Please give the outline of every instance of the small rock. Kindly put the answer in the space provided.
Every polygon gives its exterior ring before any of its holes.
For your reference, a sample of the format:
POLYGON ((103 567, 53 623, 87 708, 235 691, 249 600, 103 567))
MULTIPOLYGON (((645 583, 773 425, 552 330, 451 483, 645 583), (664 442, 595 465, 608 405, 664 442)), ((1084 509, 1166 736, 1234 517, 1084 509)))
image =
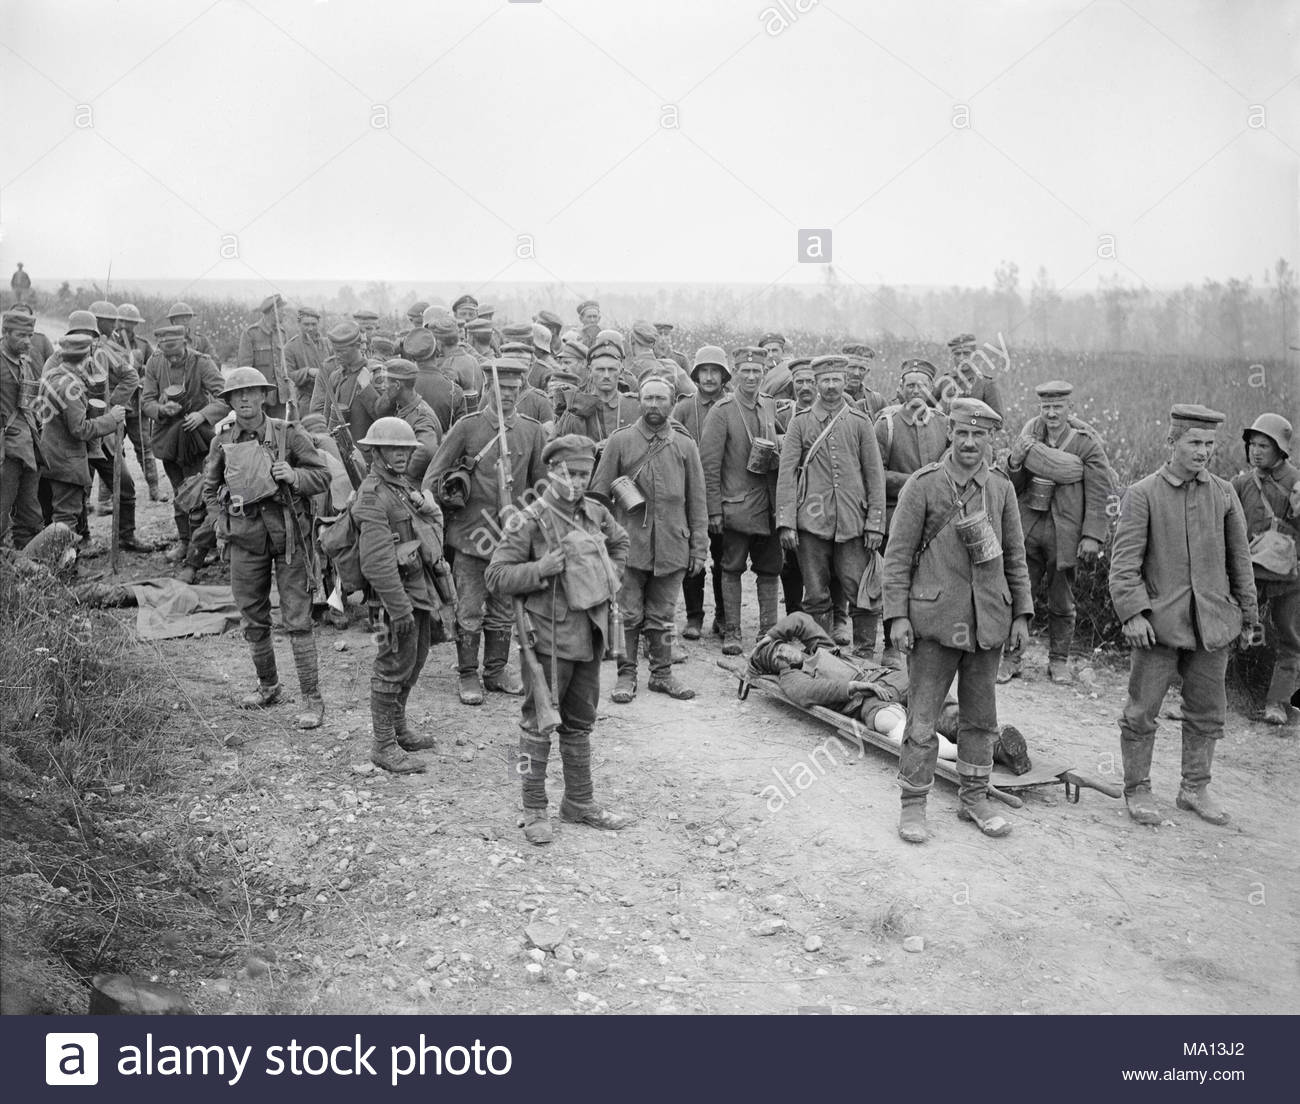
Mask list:
POLYGON ((224 978, 212 980, 209 984, 209 988, 216 993, 225 994, 231 993, 232 989, 232 985, 230 981, 224 978))
POLYGON ((719 853, 728 853, 735 852, 738 847, 737 841, 730 839, 725 839, 719 844, 717 849, 719 853))
POLYGON ((551 951, 562 942, 567 932, 567 927, 541 920, 534 920, 525 928, 525 934, 533 946, 545 951, 551 951))
POLYGON ((571 967, 564 971, 564 976, 566 980, 571 981, 575 980, 578 976, 577 970, 571 967))
POLYGON ((384 989, 390 991, 395 991, 397 987, 397 980, 390 975, 385 975, 382 979, 381 983, 384 989))
POLYGON ((780 918, 773 917, 764 919, 750 929, 752 935, 763 937, 772 936, 783 930, 787 927, 786 921, 780 918))
POLYGON ((349 648, 349 643, 345 640, 339 640, 334 643, 333 647, 336 652, 346 652, 349 648))
POLYGON ((575 958, 573 948, 567 944, 561 943, 556 945, 553 952, 557 961, 564 964, 570 964, 574 962, 575 958))
POLYGON ((806 952, 813 953, 820 951, 823 946, 823 938, 815 934, 809 934, 804 941, 804 949, 806 952))
POLYGON ((438 952, 430 955, 425 959, 424 964, 425 969, 432 971, 443 965, 446 959, 443 953, 438 952))
POLYGON ((909 936, 904 939, 902 944, 904 951, 911 953, 919 953, 924 950, 925 944, 923 937, 919 936, 909 936))
POLYGON ((544 968, 541 964, 534 962, 529 962, 525 968, 529 980, 536 981, 541 980, 544 972, 544 968))
POLYGON ((343 953, 345 958, 349 958, 368 957, 368 950, 362 945, 358 944, 348 948, 343 953))
POLYGON ((703 836, 703 843, 711 847, 717 847, 721 841, 720 837, 712 833, 708 833, 703 836))
POLYGON ((473 750, 467 750, 461 753, 460 760, 466 763, 473 762, 475 756, 473 750))
POLYGON ((528 957, 533 961, 539 963, 544 963, 546 956, 546 952, 536 947, 531 947, 527 953, 528 957))
POLYGON ((363 763, 355 763, 351 764, 351 770, 354 774, 361 775, 368 775, 373 773, 376 769, 373 764, 367 762, 363 763))

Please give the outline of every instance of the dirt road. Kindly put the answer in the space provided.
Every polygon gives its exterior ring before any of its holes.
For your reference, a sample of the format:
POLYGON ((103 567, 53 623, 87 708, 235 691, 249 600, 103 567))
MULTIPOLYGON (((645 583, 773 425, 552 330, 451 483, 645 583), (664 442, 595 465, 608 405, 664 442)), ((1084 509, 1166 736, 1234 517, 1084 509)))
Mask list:
MULTIPOLYGON (((233 708, 252 674, 240 633, 161 644, 156 658, 173 672, 177 723, 200 734, 198 756, 177 761, 175 786, 156 804, 159 820, 176 826, 197 867, 239 872, 222 886, 234 954, 219 968, 187 951, 180 932, 145 965, 173 981, 205 1011, 666 1013, 783 1012, 1270 1013, 1299 1011, 1296 926, 1300 822, 1291 799, 1300 783, 1300 738, 1234 717, 1220 751, 1214 785, 1234 821, 1218 829, 1172 807, 1178 776, 1177 723, 1162 724, 1152 780, 1170 819, 1157 830, 1132 825, 1120 803, 1090 790, 1073 806, 1058 787, 1030 792, 1008 839, 988 840, 957 818, 954 788, 940 781, 929 803, 933 841, 919 848, 898 841, 895 761, 881 752, 861 754, 800 715, 755 694, 740 704, 713 641, 688 646, 693 658, 677 670, 700 690, 693 703, 642 692, 630 707, 608 702, 609 667, 596 738, 596 796, 639 821, 621 835, 558 824, 555 843, 540 849, 523 842, 513 764, 519 700, 493 694, 482 708, 462 707, 454 696, 451 646, 436 647, 410 713, 441 740, 426 775, 393 778, 368 766, 370 640, 356 629, 319 631, 328 719, 312 734, 292 730, 293 703, 254 715, 233 708), (919 953, 903 949, 907 936, 923 937, 919 953)), ((1020 725, 1033 752, 1115 779, 1123 671, 1100 669, 1095 694, 1048 684, 1040 649, 1027 661, 1027 676, 998 695, 1001 719, 1020 725)), ((147 532, 165 533, 166 506, 147 506, 147 532)), ((158 556, 128 559, 137 577, 162 571, 158 556)), ((282 671, 293 681, 287 642, 278 640, 282 671)), ((558 763, 552 762, 552 809, 558 805, 558 763)))

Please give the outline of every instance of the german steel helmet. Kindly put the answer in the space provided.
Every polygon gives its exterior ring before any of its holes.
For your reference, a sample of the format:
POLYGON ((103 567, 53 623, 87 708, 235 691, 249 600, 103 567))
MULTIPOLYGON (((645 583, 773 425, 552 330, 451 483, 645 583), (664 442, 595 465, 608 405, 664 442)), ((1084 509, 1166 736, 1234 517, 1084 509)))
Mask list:
POLYGON ((261 371, 254 367, 248 366, 242 366, 232 370, 227 377, 223 388, 220 393, 223 397, 236 391, 257 387, 258 388, 269 389, 272 385, 268 383, 261 371))
POLYGON ((372 447, 417 447, 419 443, 412 427, 404 419, 389 416, 377 419, 371 426, 366 436, 356 443, 372 447))
POLYGON ((98 328, 95 315, 88 310, 76 310, 69 313, 67 327, 68 332, 84 331, 93 334, 98 334, 98 328))
POLYGON ((1257 417, 1254 423, 1247 429, 1243 431, 1243 440, 1249 445, 1251 433, 1258 433, 1270 438, 1286 458, 1290 456, 1293 428, 1290 422, 1280 415, 1273 413, 1264 413, 1257 417))

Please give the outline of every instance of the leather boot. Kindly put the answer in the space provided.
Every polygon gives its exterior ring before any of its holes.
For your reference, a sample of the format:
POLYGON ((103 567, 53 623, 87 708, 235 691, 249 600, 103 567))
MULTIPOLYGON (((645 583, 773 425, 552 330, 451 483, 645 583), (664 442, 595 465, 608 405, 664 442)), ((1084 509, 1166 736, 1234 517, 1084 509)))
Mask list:
POLYGON ((651 674, 647 688, 653 692, 664 693, 678 700, 689 700, 695 698, 695 691, 681 683, 672 672, 671 638, 669 631, 657 630, 646 633, 650 641, 651 653, 651 674))
POLYGON ((1287 725, 1289 718, 1287 701, 1267 701, 1260 718, 1266 724, 1278 726, 1287 725))
POLYGON ((764 636, 778 621, 778 592, 780 576, 776 575, 763 575, 759 574, 756 582, 759 614, 758 637, 764 636))
POLYGON ((1209 791, 1210 780, 1215 741, 1206 737, 1189 735, 1184 732, 1182 754, 1182 780, 1176 800, 1177 809, 1196 812, 1206 822, 1216 825, 1223 825, 1229 822, 1229 814, 1221 808, 1209 791))
POLYGON ((241 699, 240 705, 244 708, 265 708, 279 701, 283 692, 278 680, 278 675, 273 642, 269 634, 263 639, 249 642, 254 666, 258 679, 258 688, 241 699))
POLYGON ((564 777, 565 790, 560 809, 561 819, 571 823, 578 823, 608 830, 620 830, 630 824, 632 819, 607 810, 595 802, 591 774, 590 732, 572 732, 560 729, 558 733, 564 777))
MULTIPOLYGON (((849 617, 846 608, 836 604, 827 620, 827 624, 822 626, 832 637, 839 646, 849 646, 852 642, 852 634, 849 617)), ((822 619, 818 618, 820 624, 822 619)))
POLYGON ((626 654, 618 663, 618 675, 616 685, 611 695, 611 701, 620 704, 628 704, 634 699, 637 688, 637 672, 639 660, 641 632, 640 627, 625 627, 626 654))
POLYGON ((374 765, 393 773, 420 773, 426 770, 425 764, 409 755, 397 745, 394 724, 394 715, 398 694, 371 690, 371 703, 373 741, 370 758, 374 765))
POLYGON ((926 805, 928 789, 914 789, 903 784, 898 831, 900 838, 909 843, 923 843, 928 840, 929 834, 926 822, 926 805))
POLYGON ((523 685, 519 678, 510 670, 508 663, 512 633, 489 630, 484 632, 483 667, 483 685, 486 690, 518 696, 523 694, 523 685))
POLYGON ((187 585, 192 585, 197 581, 198 573, 196 569, 188 564, 183 564, 175 573, 174 577, 179 581, 187 585))
POLYGON ((703 626, 703 615, 688 617, 686 625, 682 633, 683 640, 696 641, 701 639, 703 626))
POLYGON ((317 652, 314 634, 310 632, 289 634, 304 708, 296 717, 296 725, 299 729, 310 730, 322 726, 325 709, 319 689, 317 652))
POLYGON ((743 651, 740 633, 740 624, 742 600, 742 575, 725 571, 722 580, 722 586, 724 610, 724 641, 721 649, 723 654, 729 656, 740 655, 743 651))
POLYGON ((416 751, 435 750, 438 745, 434 735, 418 733, 410 727, 407 718, 407 705, 411 690, 408 686, 398 693, 394 710, 394 732, 399 747, 406 751, 416 751))
POLYGON ((1007 684, 1013 679, 1022 677, 1022 651, 1011 652, 1004 649, 996 679, 997 684, 1007 684))
POLYGON ((1048 674, 1051 681, 1058 684, 1068 684, 1073 681, 1069 666, 1069 653, 1074 634, 1075 620, 1074 615, 1049 615, 1049 651, 1048 674))
POLYGON ((190 544, 188 540, 181 539, 167 552, 166 557, 167 561, 171 563, 182 563, 186 561, 188 555, 190 544))
POLYGON ((458 690, 460 701, 468 705, 482 705, 484 697, 483 688, 479 676, 479 656, 480 634, 461 630, 457 637, 458 681, 458 690))
POLYGON ((546 778, 547 767, 550 751, 550 735, 525 731, 520 736, 519 760, 516 767, 522 778, 522 796, 524 808, 524 821, 523 832, 526 840, 533 844, 540 845, 552 842, 553 833, 547 809, 546 778))
POLYGON ((1149 774, 1154 746, 1154 735, 1143 737, 1130 733, 1121 724, 1121 750, 1124 778, 1124 791, 1126 805, 1131 818, 1138 823, 1149 826, 1160 826, 1163 816, 1153 796, 1150 785, 1149 774))
POLYGON ((876 613, 866 612, 853 612, 852 617, 852 654, 859 658, 871 658, 874 654, 877 639, 880 616, 876 613))
POLYGON ((972 822, 987 836, 998 838, 1011 834, 1012 826, 996 809, 988 795, 988 782, 992 766, 966 762, 958 758, 956 766, 959 777, 959 806, 958 815, 960 819, 972 822))
POLYGON ((666 631, 669 646, 671 663, 675 665, 685 663, 690 659, 689 655, 684 648, 679 646, 675 627, 666 631))

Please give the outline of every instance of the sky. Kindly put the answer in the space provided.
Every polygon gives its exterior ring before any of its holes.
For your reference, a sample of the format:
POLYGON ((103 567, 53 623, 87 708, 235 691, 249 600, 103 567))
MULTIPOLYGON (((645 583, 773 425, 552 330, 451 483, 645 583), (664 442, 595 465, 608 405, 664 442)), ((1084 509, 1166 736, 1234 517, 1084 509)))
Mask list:
POLYGON ((111 262, 114 283, 135 278, 385 281, 559 281, 576 288, 617 281, 798 283, 819 281, 825 262, 799 260, 799 230, 829 230, 830 261, 843 282, 987 286, 1000 260, 1018 263, 1024 284, 1043 265, 1063 290, 1091 290, 1104 278, 1160 288, 1248 274, 1257 282, 1280 256, 1299 264, 1297 171, 1300 167, 1300 5, 1283 0, 1034 0, 1030 2, 657 0, 653 3, 359 0, 0 0, 0 268, 22 259, 35 280, 100 275, 111 262))

